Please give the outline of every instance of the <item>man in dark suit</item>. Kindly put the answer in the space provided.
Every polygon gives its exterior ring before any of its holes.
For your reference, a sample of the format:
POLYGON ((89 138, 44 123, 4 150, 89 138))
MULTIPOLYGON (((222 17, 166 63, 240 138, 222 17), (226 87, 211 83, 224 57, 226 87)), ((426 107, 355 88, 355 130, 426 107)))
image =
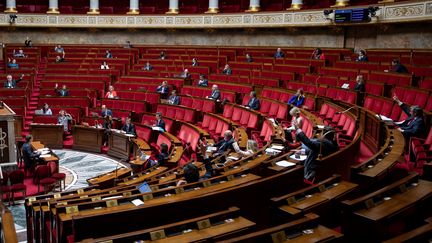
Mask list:
POLYGON ((149 71, 153 70, 153 66, 147 61, 146 65, 143 67, 144 72, 145 71, 149 71))
POLYGON ((216 101, 220 99, 221 96, 220 93, 219 89, 217 85, 213 85, 212 87, 212 91, 211 96, 207 96, 206 98, 211 99, 216 101))
POLYGON ((307 157, 304 163, 304 182, 308 184, 314 184, 316 169, 319 165, 316 159, 321 155, 323 157, 331 154, 339 150, 338 146, 334 139, 335 132, 334 132, 333 128, 327 126, 324 128, 322 137, 319 139, 309 139, 299 127, 294 123, 294 127, 296 130, 296 135, 297 141, 299 141, 309 148, 307 151, 307 157))
POLYGON ((4 84, 4 88, 15 88, 17 87, 17 83, 21 81, 22 81, 22 80, 25 75, 23 73, 18 79, 14 80, 13 81, 12 75, 7 75, 7 79, 5 83, 4 84))
POLYGON ((58 88, 58 84, 56 83, 55 87, 55 91, 59 96, 64 97, 69 96, 69 92, 66 85, 63 85, 61 89, 58 88))
POLYGON ((24 143, 22 147, 22 151, 25 167, 26 171, 28 170, 32 170, 36 165, 40 155, 40 152, 33 152, 31 144, 33 140, 33 138, 31 134, 27 134, 25 140, 26 142, 24 143))
POLYGON ((160 112, 156 112, 156 121, 154 126, 158 127, 162 129, 164 130, 162 131, 166 131, 165 128, 165 123, 162 118, 162 114, 160 112))
POLYGON ((161 85, 157 87, 156 92, 159 93, 162 99, 166 99, 167 98, 169 93, 169 89, 167 81, 163 81, 161 85))
POLYGON ((168 103, 174 105, 179 105, 180 101, 180 97, 178 95, 177 97, 176 90, 174 90, 171 92, 172 94, 168 99, 168 103))
POLYGON ((358 62, 368 62, 368 56, 366 54, 365 50, 360 50, 358 54, 359 54, 359 55, 356 60, 358 62))
POLYGON ((126 134, 130 134, 135 136, 136 134, 136 132, 135 125, 131 123, 131 118, 129 117, 127 117, 125 121, 125 125, 122 128, 122 132, 123 130, 126 134))
POLYGON ((281 48, 277 48, 277 50, 274 55, 275 58, 284 58, 285 56, 284 52, 282 52, 281 48))
POLYGON ((112 111, 105 106, 107 105, 102 105, 101 108, 101 116, 104 118, 108 116, 112 116, 112 111))
POLYGON ((214 147, 218 148, 214 155, 219 155, 227 151, 228 150, 233 149, 234 138, 232 132, 233 131, 227 130, 224 133, 224 138, 220 141, 218 143, 214 144, 214 147))
POLYGON ((209 80, 205 79, 205 76, 201 74, 199 77, 198 84, 198 86, 207 87, 208 85, 208 81, 209 80))
POLYGON ((398 104, 404 112, 408 115, 407 119, 401 122, 396 122, 395 124, 399 126, 398 130, 402 132, 403 136, 407 139, 411 138, 412 137, 422 137, 426 134, 425 123, 423 117, 423 111, 420 107, 416 106, 409 106, 400 101, 397 96, 392 97, 398 104))
POLYGON ((392 70, 393 72, 402 73, 409 73, 407 68, 403 65, 401 64, 399 60, 395 59, 393 60, 392 61, 392 67, 393 65, 392 70))
POLYGON ((356 82, 357 82, 355 87, 354 90, 360 92, 364 93, 365 91, 365 87, 363 75, 358 75, 356 78, 356 82))
POLYGON ((228 64, 226 64, 222 72, 223 74, 227 75, 231 75, 232 74, 232 70, 228 64))
POLYGON ((260 102, 258 98, 256 97, 256 93, 255 91, 251 91, 250 96, 251 97, 247 105, 246 106, 246 107, 251 109, 254 110, 259 110, 260 108, 260 102))

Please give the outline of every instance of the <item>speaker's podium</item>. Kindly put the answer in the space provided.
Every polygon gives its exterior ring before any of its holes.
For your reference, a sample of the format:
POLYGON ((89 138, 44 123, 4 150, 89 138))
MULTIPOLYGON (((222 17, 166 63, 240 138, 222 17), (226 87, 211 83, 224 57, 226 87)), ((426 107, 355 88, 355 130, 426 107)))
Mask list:
POLYGON ((0 100, 0 167, 9 166, 15 166, 17 163, 15 137, 14 116, 16 115, 15 112, 4 103, 0 100))
POLYGON ((128 159, 132 151, 131 140, 131 138, 135 137, 134 135, 126 134, 119 130, 113 129, 111 129, 111 133, 109 139, 109 146, 108 155, 121 159, 128 159))

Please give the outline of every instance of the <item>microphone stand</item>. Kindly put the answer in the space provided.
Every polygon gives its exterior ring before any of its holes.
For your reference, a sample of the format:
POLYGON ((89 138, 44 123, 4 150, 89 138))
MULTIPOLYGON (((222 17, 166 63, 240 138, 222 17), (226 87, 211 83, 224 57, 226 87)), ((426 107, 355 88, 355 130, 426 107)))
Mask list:
POLYGON ((353 106, 351 107, 350 107, 347 109, 343 111, 337 112, 334 114, 343 114, 351 110, 352 109, 356 108, 358 106, 353 106))

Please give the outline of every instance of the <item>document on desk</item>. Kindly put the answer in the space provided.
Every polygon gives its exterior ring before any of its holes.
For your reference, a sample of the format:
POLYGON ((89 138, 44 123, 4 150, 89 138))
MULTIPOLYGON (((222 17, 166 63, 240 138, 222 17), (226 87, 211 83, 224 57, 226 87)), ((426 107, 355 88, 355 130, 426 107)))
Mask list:
POLYGON ((217 151, 217 147, 214 147, 210 146, 208 147, 207 148, 207 152, 213 152, 217 151))
POLYGON ((280 166, 285 167, 295 166, 296 164, 291 162, 285 161, 287 160, 284 160, 276 162, 276 165, 280 166))
POLYGON ((43 154, 38 157, 43 158, 48 158, 52 156, 49 154, 43 154))
POLYGON ((135 200, 130 201, 136 206, 144 205, 144 202, 143 201, 139 199, 135 199, 135 200))
POLYGON ((153 130, 161 132, 164 132, 164 129, 160 128, 162 127, 153 126, 152 129, 153 130))

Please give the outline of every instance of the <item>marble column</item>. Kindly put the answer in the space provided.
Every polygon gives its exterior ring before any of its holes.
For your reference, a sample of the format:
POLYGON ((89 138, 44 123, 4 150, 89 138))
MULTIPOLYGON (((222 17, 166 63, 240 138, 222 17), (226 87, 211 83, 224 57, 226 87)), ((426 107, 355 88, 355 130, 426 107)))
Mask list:
POLYGON ((303 4, 303 0, 292 0, 291 7, 286 10, 300 10, 302 8, 303 4))
POLYGON ((6 0, 6 8, 4 12, 7 13, 17 13, 16 4, 16 0, 6 0))
POLYGON ((90 0, 90 8, 89 12, 86 13, 88 14, 100 14, 99 9, 99 0, 90 0))
POLYGON ((344 7, 349 5, 349 0, 336 0, 336 2, 334 6, 331 7, 344 7))
POLYGON ((169 0, 169 8, 168 12, 165 13, 167 14, 178 14, 179 12, 179 0, 169 0))
POLYGON ((58 0, 49 0, 49 8, 47 12, 49 14, 58 14, 60 13, 58 7, 58 0))
POLYGON ((137 14, 141 13, 139 11, 139 0, 130 0, 130 5, 129 12, 126 14, 137 14))
POLYGON ((256 12, 260 11, 260 0, 250 0, 250 2, 249 9, 245 12, 256 12))
POLYGON ((218 0, 209 0, 209 7, 207 12, 204 13, 218 13, 219 11, 219 4, 218 0))

